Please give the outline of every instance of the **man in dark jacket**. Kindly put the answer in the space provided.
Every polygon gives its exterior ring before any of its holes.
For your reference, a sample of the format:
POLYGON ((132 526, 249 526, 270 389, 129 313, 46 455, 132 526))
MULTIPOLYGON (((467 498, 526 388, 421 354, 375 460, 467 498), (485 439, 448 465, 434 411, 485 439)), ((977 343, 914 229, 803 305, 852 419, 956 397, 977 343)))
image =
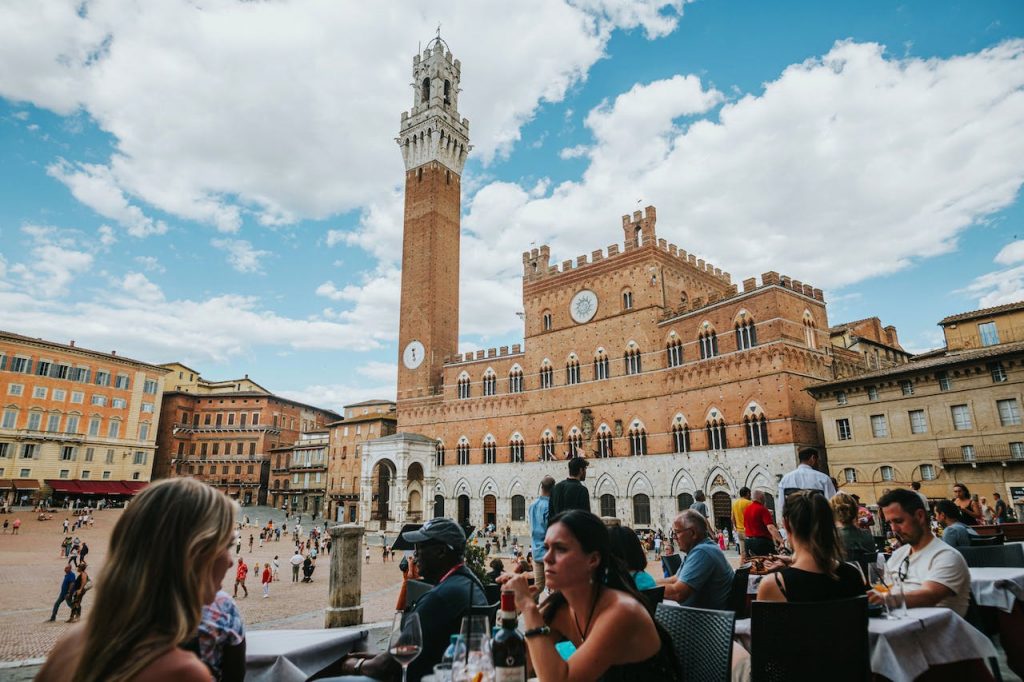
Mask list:
POLYGON ((556 484, 551 492, 548 517, 550 522, 557 514, 573 509, 578 509, 590 512, 590 503, 589 492, 582 483, 586 478, 587 460, 580 457, 574 457, 568 461, 568 478, 556 484))
MULTIPOLYGON (((430 520, 419 529, 403 533, 401 538, 415 546, 415 559, 423 580, 435 586, 419 598, 409 612, 419 614, 422 637, 422 647, 419 656, 408 666, 408 682, 417 682, 440 662, 453 634, 459 633, 463 617, 469 614, 470 606, 487 606, 483 585, 470 568, 465 565, 466 536, 462 528, 452 519, 439 517, 430 520)), ((392 656, 385 652, 380 654, 354 653, 344 659, 339 671, 345 675, 363 675, 379 680, 398 680, 402 678, 401 671, 392 656)))

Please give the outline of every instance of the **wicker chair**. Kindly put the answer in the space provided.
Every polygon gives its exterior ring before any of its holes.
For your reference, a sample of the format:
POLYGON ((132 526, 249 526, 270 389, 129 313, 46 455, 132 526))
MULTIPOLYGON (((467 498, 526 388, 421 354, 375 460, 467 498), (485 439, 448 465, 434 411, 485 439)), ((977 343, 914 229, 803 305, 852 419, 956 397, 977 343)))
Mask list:
POLYGON ((732 643, 736 615, 730 611, 719 611, 678 606, 662 603, 657 606, 655 618, 671 635, 674 649, 684 681, 728 682, 731 678, 732 654, 732 643))
POLYGON ((957 548, 963 555, 969 567, 1024 567, 1024 546, 1020 542, 1002 545, 961 547, 957 548))
POLYGON ((752 682, 788 682, 792 680, 828 680, 832 682, 864 682, 870 679, 867 601, 866 595, 842 600, 800 603, 755 601, 752 606, 751 637, 752 682))
POLYGON ((729 606, 735 613, 737 619, 747 618, 747 592, 749 579, 750 566, 744 566, 739 568, 735 571, 729 597, 729 606))

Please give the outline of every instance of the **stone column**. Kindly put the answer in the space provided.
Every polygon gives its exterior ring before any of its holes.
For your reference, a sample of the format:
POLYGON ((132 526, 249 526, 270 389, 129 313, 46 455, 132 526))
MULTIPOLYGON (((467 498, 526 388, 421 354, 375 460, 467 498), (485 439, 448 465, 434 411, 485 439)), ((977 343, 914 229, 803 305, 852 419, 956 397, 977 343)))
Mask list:
POLYGON ((361 604, 361 576, 363 539, 365 530, 360 524, 344 524, 328 527, 332 542, 330 558, 329 604, 325 611, 325 627, 330 628, 357 625, 363 623, 363 610, 361 604))

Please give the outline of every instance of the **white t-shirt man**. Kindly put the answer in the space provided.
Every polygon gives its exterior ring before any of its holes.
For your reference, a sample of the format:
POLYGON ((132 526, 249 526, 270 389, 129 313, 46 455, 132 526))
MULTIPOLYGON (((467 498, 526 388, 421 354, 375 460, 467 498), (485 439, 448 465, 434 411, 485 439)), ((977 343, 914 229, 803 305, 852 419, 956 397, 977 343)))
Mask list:
POLYGON ((949 588, 954 594, 937 602, 936 606, 950 608, 962 616, 967 612, 970 589, 970 576, 968 567, 964 558, 958 551, 929 533, 930 541, 923 549, 911 553, 911 545, 904 545, 895 550, 886 564, 894 577, 903 576, 905 591, 921 589, 925 582, 934 582, 949 588))

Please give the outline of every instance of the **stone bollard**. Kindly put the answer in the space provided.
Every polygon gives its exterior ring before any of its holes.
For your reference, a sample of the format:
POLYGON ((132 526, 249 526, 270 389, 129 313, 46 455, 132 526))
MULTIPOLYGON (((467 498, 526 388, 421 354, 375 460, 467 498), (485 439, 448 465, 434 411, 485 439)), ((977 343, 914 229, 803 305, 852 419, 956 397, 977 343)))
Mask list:
POLYGON ((362 526, 354 524, 344 524, 328 528, 332 541, 329 592, 329 604, 325 611, 325 628, 343 627, 362 624, 363 620, 363 610, 361 604, 361 576, 363 539, 365 530, 362 526))

